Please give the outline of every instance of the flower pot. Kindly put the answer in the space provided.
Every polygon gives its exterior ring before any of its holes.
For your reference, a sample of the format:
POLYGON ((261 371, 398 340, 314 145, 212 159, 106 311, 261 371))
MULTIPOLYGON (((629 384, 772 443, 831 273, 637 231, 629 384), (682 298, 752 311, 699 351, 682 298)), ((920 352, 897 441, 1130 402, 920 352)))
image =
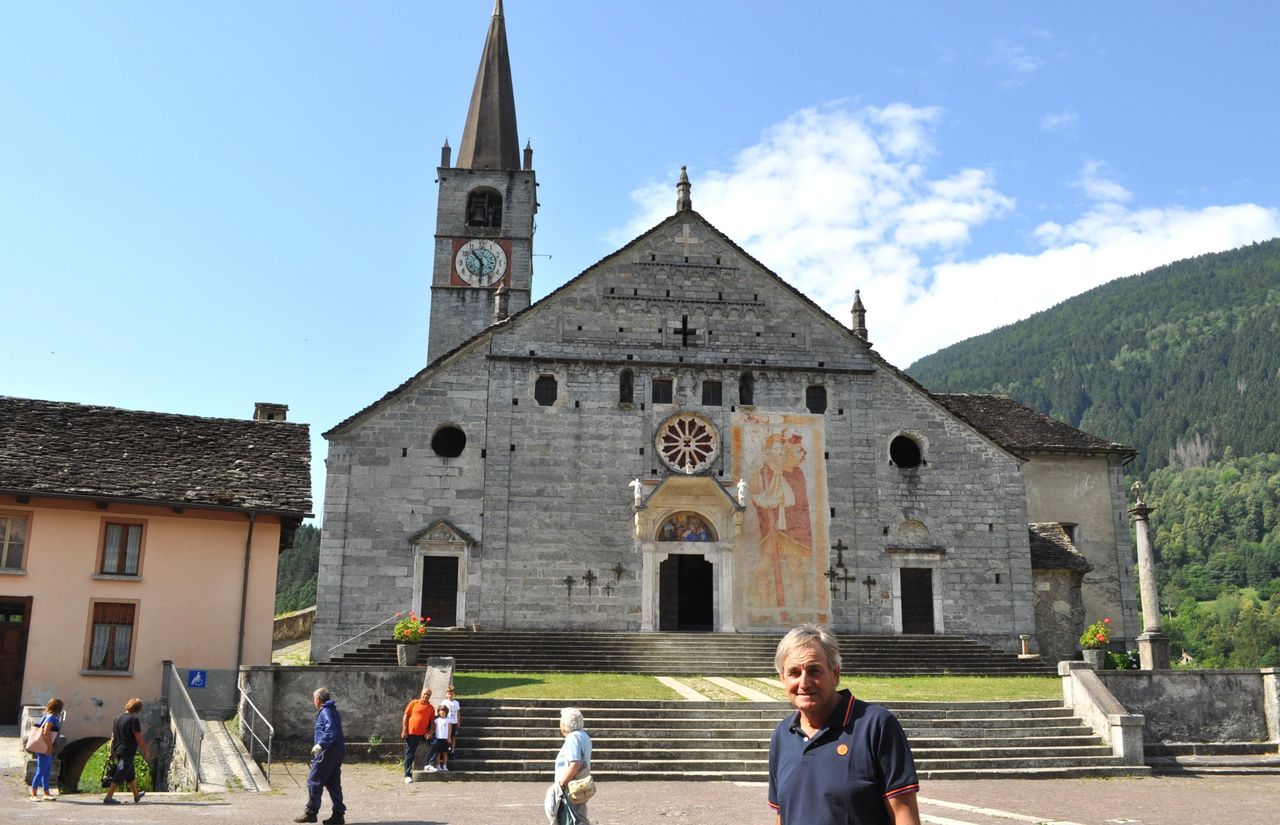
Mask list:
POLYGON ((1102 670, 1104 667, 1106 653, 1105 649, 1099 648, 1093 648, 1082 650, 1084 660, 1090 667, 1096 670, 1102 670))
POLYGON ((396 647, 397 663, 400 666, 411 666, 416 665, 418 657, 419 643, 413 642, 399 642, 396 647))

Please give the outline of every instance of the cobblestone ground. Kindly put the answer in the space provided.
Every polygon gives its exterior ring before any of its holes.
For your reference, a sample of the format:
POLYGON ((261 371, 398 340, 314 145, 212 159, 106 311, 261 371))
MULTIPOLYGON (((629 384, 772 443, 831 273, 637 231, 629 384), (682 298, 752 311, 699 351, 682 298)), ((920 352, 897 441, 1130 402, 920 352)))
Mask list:
MULTIPOLYGON (((1280 775, 1253 775, 1133 779, 957 781, 924 783, 920 806, 926 825, 1017 825, 1021 823, 1058 823, 1062 825, 1255 825, 1280 822, 1280 775)), ((0 772, 0 822, 86 823, 287 823, 302 810, 306 766, 286 763, 272 767, 273 792, 265 794, 149 794, 140 805, 103 806, 98 795, 68 795, 56 802, 28 803, 17 770, 0 772)), ((543 784, 450 781, 403 784, 396 768, 362 763, 344 768, 349 823, 396 825, 492 825, 496 823, 542 824, 543 784)), ((771 825, 774 819, 766 805, 763 784, 674 782, 604 783, 591 808, 593 825, 771 825)), ((329 815, 327 799, 321 817, 329 815)))

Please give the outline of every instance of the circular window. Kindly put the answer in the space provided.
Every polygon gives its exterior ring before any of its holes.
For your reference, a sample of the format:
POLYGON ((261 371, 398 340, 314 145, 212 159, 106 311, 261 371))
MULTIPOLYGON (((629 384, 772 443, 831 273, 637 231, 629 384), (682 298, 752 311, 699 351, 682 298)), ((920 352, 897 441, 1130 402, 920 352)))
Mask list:
POLYGON ((908 469, 917 467, 921 464, 922 456, 919 444, 911 438, 903 435, 899 435, 891 440, 889 447, 889 454, 891 462, 901 469, 908 469))
POLYGON ((670 469, 687 474, 691 474, 707 469, 719 451, 719 437, 713 425, 701 416, 690 413, 680 413, 669 418, 659 427, 655 440, 657 451, 662 460, 670 469))
POLYGON ((453 425, 447 425, 437 430, 432 437, 431 448, 438 456, 451 458, 460 456, 466 446, 466 436, 462 429, 453 425))

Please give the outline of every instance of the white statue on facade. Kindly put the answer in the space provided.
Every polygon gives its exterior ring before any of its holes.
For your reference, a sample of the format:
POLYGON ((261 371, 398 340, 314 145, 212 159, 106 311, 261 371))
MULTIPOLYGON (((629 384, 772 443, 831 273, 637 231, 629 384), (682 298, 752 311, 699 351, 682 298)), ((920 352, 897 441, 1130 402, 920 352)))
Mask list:
POLYGON ((737 483, 736 489, 738 506, 745 507, 747 492, 747 484, 744 478, 740 478, 737 483))
POLYGON ((643 505, 642 483, 640 479, 636 478, 627 485, 632 488, 634 496, 634 506, 638 508, 643 505))

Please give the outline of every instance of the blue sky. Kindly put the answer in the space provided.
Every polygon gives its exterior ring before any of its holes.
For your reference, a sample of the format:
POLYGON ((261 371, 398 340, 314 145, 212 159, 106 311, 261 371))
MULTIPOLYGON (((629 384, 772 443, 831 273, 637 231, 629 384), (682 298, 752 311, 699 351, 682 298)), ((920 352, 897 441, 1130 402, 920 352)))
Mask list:
MULTIPOLYGON (((1177 259, 1280 235, 1277 143, 1280 7, 1270 2, 1189 3, 839 2, 505 0, 521 140, 531 140, 540 186, 534 289, 539 298, 673 211, 678 167, 688 164, 695 209, 844 322, 859 287, 876 349, 902 368, 940 347, 1019 319, 1106 281, 1177 259)), ((256 399, 288 403, 291 418, 313 426, 317 513, 322 497, 324 431, 396 386, 425 363, 437 162, 446 137, 456 147, 493 2, 60 2, 0 0, 0 281, 5 286, 0 393, 197 415, 248 417, 256 399)))

